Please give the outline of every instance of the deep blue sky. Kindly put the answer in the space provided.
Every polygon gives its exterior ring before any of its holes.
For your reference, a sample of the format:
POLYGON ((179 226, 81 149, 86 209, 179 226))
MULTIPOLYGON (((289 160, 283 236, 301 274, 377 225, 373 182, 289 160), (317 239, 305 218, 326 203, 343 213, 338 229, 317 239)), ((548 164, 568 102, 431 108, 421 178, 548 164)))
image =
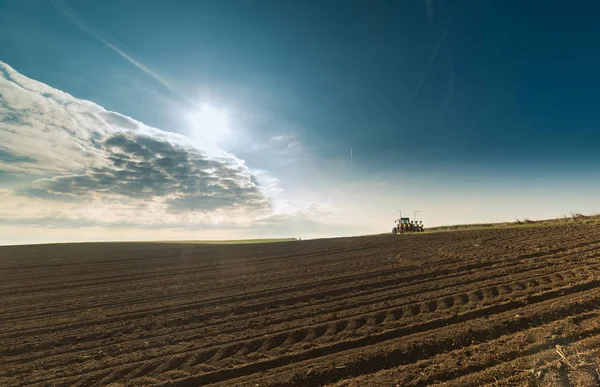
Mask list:
POLYGON ((113 0, 68 2, 91 27, 174 85, 175 93, 167 90, 71 22, 47 1, 5 0, 0 3, 0 59, 30 77, 158 127, 183 132, 181 118, 166 102, 210 93, 211 99, 247 112, 267 112, 269 120, 248 120, 247 126, 260 133, 282 122, 292 125, 303 140, 322 154, 344 154, 351 146, 364 165, 383 169, 403 155, 419 155, 421 165, 476 165, 483 167, 511 167, 525 160, 538 167, 540 158, 551 164, 563 165, 574 160, 576 155, 595 151, 600 142, 597 108, 599 100, 600 36, 597 20, 600 4, 538 1, 460 1, 446 39, 442 44, 417 95, 417 86, 436 47, 450 22, 454 1, 433 1, 433 19, 429 25, 426 1, 299 1, 117 1, 113 0))

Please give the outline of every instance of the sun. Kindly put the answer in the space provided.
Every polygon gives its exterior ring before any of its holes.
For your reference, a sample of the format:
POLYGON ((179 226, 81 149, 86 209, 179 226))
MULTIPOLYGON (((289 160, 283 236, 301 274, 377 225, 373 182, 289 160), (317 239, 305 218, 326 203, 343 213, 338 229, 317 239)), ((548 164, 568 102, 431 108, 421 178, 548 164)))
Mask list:
POLYGON ((190 120, 191 124, 190 137, 194 140, 205 144, 218 145, 222 143, 228 136, 230 134, 228 118, 226 113, 209 105, 202 105, 199 110, 190 114, 190 120))

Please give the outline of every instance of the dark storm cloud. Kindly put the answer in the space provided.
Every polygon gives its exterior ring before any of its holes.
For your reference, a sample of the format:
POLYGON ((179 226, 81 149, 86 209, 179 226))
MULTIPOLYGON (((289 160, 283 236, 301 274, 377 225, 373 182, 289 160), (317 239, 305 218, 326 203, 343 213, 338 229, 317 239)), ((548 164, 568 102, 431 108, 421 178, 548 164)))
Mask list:
POLYGON ((76 174, 37 181, 37 188, 46 190, 55 194, 63 194, 78 197, 87 197, 94 194, 105 194, 120 195, 136 199, 149 199, 167 197, 166 202, 170 211, 174 212, 193 211, 209 211, 225 208, 259 209, 268 207, 268 201, 259 187, 245 169, 229 159, 211 159, 201 151, 175 145, 165 140, 137 134, 117 134, 107 138, 102 144, 110 166, 92 168, 84 174, 76 174))

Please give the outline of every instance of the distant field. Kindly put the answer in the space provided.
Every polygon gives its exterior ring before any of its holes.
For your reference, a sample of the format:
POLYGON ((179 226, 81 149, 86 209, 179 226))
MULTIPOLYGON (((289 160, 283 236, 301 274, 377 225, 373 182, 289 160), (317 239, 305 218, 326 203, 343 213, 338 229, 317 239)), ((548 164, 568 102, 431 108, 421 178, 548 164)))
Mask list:
POLYGON ((573 214, 570 216, 565 216, 560 218, 540 220, 518 219, 513 222, 483 223, 477 224, 462 224, 431 227, 425 230, 429 232, 444 231, 470 230, 477 229, 507 228, 518 227, 534 227, 556 225, 568 225, 596 223, 600 223, 600 215, 591 215, 573 214))
MULTIPOLYGON (((251 239, 229 240, 175 240, 157 241, 157 243, 169 243, 202 244, 247 244, 268 243, 272 243, 287 242, 296 241, 296 238, 274 238, 270 239, 251 239)), ((142 243, 147 243, 145 242, 139 242, 142 243)))

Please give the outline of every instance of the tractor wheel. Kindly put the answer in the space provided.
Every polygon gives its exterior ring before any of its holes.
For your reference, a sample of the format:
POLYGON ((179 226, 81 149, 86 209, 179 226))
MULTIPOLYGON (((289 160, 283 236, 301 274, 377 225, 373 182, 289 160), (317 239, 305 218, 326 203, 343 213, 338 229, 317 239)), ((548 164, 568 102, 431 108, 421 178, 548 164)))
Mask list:
POLYGON ((392 230, 392 234, 396 235, 398 231, 397 232, 397 228, 393 228, 392 230))

